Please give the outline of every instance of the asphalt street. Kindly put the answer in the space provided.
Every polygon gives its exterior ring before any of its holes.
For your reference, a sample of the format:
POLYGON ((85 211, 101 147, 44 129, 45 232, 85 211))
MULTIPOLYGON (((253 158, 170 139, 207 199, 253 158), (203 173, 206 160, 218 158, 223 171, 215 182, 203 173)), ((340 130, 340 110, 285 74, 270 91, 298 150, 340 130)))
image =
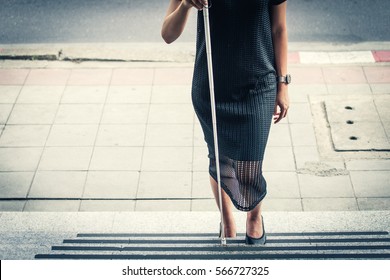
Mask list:
MULTIPOLYGON (((0 44, 25 43, 78 43, 111 42, 117 43, 128 42, 161 42, 160 31, 161 25, 169 0, 110 0, 69 0, 65 1, 57 0, 1 0, 0 17, 0 44)), ((289 39, 292 42, 316 42, 355 43, 369 41, 390 41, 389 17, 390 1, 386 0, 341 0, 337 1, 327 0, 288 0, 288 11, 289 39)), ((185 32, 179 41, 190 42, 195 40, 196 28, 196 11, 194 10, 185 32)))

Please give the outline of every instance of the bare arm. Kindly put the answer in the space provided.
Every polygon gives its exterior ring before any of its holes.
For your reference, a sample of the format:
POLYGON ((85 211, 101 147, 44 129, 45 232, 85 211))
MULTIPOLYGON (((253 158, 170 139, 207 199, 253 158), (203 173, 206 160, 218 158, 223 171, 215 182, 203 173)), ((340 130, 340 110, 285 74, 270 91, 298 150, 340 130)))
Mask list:
MULTIPOLYGON (((287 65, 288 43, 287 29, 286 18, 286 14, 287 2, 283 3, 272 7, 272 35, 274 46, 275 60, 277 75, 279 76, 283 76, 287 74, 287 65)), ((289 106, 288 91, 288 86, 283 83, 278 83, 278 90, 277 94, 274 114, 275 116, 275 123, 278 123, 282 118, 286 117, 289 106)))
POLYGON ((207 0, 170 0, 167 12, 162 26, 161 35, 165 42, 169 44, 175 41, 182 33, 186 24, 191 8, 194 7, 198 9, 202 9, 203 5, 207 5, 207 0))

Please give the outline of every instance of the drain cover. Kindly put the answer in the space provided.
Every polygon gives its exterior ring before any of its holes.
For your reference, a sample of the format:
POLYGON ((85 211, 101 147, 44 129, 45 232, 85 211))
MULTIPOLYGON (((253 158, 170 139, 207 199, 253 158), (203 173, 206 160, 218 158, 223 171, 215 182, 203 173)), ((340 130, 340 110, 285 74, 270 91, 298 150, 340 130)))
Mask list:
POLYGON ((388 231, 379 231, 377 232, 325 232, 285 233, 268 233, 266 246, 249 246, 244 244, 244 234, 238 234, 237 238, 228 240, 228 246, 221 246, 216 234, 198 234, 194 233, 182 234, 139 234, 113 233, 109 234, 99 233, 79 233, 76 238, 63 240, 63 244, 52 247, 52 251, 48 254, 36 254, 35 259, 202 259, 315 259, 390 259, 390 239, 388 231))
MULTIPOLYGON (((336 151, 385 151, 390 150, 390 144, 383 123, 387 120, 383 110, 378 110, 374 99, 376 97, 358 95, 350 96, 344 96, 326 97, 325 102, 326 113, 330 128, 332 140, 336 151)), ((385 107, 384 102, 390 104, 390 97, 381 97, 381 108, 385 107)))

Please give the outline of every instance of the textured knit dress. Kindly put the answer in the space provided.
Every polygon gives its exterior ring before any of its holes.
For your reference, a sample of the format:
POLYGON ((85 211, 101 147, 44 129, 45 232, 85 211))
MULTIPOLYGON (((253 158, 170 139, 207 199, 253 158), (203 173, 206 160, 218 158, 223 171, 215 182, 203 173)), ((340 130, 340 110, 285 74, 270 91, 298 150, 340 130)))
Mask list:
MULTIPOLYGON (((244 211, 251 211, 265 196, 267 191, 265 178, 262 173, 262 167, 263 159, 271 124, 275 103, 277 88, 274 52, 271 30, 271 11, 272 5, 277 5, 287 0, 211 0, 211 6, 209 10, 211 39, 213 60, 218 139, 220 157, 221 179, 221 186, 229 196, 237 209, 244 211)), ((195 111, 200 122, 209 151, 209 174, 217 180, 210 100, 208 73, 203 16, 203 11, 198 11, 196 54, 192 88, 192 100, 195 111)))

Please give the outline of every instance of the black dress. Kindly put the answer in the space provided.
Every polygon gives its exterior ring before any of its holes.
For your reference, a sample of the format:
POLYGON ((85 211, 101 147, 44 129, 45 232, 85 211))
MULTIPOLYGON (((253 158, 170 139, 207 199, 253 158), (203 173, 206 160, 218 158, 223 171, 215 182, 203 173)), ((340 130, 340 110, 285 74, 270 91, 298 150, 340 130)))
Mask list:
MULTIPOLYGON (((210 15, 210 24, 213 61, 218 138, 220 157, 221 179, 221 186, 230 197, 236 208, 243 211, 251 211, 266 196, 266 182, 262 173, 262 164, 266 145, 270 129, 275 103, 277 88, 274 52, 271 30, 271 11, 272 5, 277 5, 287 0, 211 0, 210 15)), ((192 87, 192 100, 194 108, 201 125, 208 148, 210 161, 209 168, 210 175, 216 180, 215 157, 211 115, 207 60, 205 46, 203 12, 199 10, 198 15, 196 55, 192 87)))

